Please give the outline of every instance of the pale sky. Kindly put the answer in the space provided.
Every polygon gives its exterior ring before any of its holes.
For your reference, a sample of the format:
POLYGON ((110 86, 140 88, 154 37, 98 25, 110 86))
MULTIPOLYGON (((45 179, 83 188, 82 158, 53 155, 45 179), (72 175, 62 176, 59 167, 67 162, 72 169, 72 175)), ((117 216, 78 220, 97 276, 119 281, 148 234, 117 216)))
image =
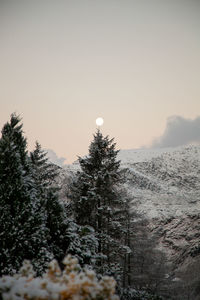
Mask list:
POLYGON ((58 156, 67 157, 67 164, 75 160, 77 156, 87 154, 89 144, 96 129, 95 119, 100 116, 104 118, 103 133, 115 138, 118 148, 123 149, 138 148, 145 145, 150 145, 155 138, 162 135, 166 127, 167 118, 174 115, 189 119, 197 118, 200 114, 200 0, 50 0, 0 0, 0 128, 8 121, 12 112, 17 112, 23 119, 25 135, 27 136, 30 150, 32 150, 37 139, 44 148, 54 150, 58 156))

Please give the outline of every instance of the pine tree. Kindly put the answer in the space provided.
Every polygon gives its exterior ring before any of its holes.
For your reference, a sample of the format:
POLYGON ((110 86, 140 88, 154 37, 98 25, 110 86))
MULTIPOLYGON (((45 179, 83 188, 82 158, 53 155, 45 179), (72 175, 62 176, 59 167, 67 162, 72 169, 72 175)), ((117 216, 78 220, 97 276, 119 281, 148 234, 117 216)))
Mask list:
POLYGON ((44 226, 46 222, 46 216, 43 205, 40 199, 36 185, 34 180, 30 162, 27 152, 27 143, 26 139, 23 135, 22 126, 20 123, 20 118, 12 113, 10 122, 5 124, 2 130, 2 136, 0 140, 0 271, 1 274, 14 272, 14 269, 18 269, 24 259, 31 259, 39 274, 44 269, 45 265, 52 257, 47 241, 49 233, 48 227, 44 226))
POLYGON ((105 271, 103 267, 107 266, 111 270, 113 265, 115 274, 110 275, 116 275, 116 269, 120 260, 120 255, 123 255, 127 248, 124 244, 123 233, 124 235, 126 230, 123 223, 125 212, 129 207, 127 198, 122 193, 123 172, 120 168, 120 163, 117 159, 118 150, 115 150, 115 146, 114 139, 109 139, 109 136, 104 137, 98 129, 89 148, 89 155, 84 158, 79 158, 79 162, 82 170, 77 174, 77 178, 72 185, 70 197, 72 201, 72 209, 74 212, 76 222, 81 225, 89 225, 93 227, 96 233, 98 240, 98 253, 103 254, 106 259, 106 263, 101 259, 99 263, 103 273, 105 271))
POLYGON ((47 156, 47 152, 44 151, 39 143, 40 142, 36 142, 35 148, 33 152, 30 153, 30 157, 35 171, 35 179, 38 185, 41 185, 46 191, 55 187, 56 183, 56 178, 58 175, 58 167, 57 167, 53 164, 49 162, 49 160, 47 156))
POLYGON ((32 164, 34 171, 34 177, 37 184, 37 188, 39 189, 41 199, 43 199, 46 215, 46 225, 49 231, 49 238, 48 243, 51 250, 55 258, 60 262, 61 262, 65 255, 70 243, 70 240, 68 236, 68 229, 69 225, 65 208, 62 202, 59 201, 58 193, 58 189, 56 183, 56 178, 58 174, 58 169, 54 164, 50 163, 47 157, 47 153, 43 150, 40 144, 36 142, 35 150, 30 153, 32 164))
POLYGON ((48 161, 47 154, 43 149, 40 144, 36 142, 35 150, 30 155, 34 171, 34 177, 37 183, 37 188, 39 189, 41 198, 44 200, 45 209, 47 217, 47 221, 46 225, 49 230, 49 238, 48 242, 54 256, 57 260, 61 263, 66 253, 74 255, 79 259, 81 265, 93 265, 95 261, 96 256, 97 240, 94 235, 92 227, 86 226, 80 226, 72 220, 66 206, 59 200, 58 193, 59 189, 57 188, 56 179, 59 171, 57 167, 48 161))
POLYGON ((90 226, 84 225, 86 226, 77 225, 74 221, 69 219, 69 227, 67 231, 67 235, 70 241, 69 248, 68 246, 67 253, 77 257, 81 266, 88 267, 92 268, 91 267, 95 268, 96 263, 98 258, 97 252, 98 246, 98 241, 95 235, 94 229, 90 226))

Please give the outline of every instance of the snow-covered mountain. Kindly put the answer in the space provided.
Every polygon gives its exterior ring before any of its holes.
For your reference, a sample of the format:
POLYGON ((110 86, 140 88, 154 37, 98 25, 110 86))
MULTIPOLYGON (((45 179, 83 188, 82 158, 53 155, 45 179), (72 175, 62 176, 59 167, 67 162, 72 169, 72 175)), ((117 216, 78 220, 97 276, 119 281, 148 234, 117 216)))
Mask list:
POLYGON ((145 149, 141 150, 124 150, 119 153, 122 167, 128 168, 126 185, 132 197, 132 209, 141 213, 150 220, 151 231, 158 236, 159 246, 166 254, 170 261, 175 263, 176 268, 180 270, 187 265, 195 264, 195 254, 200 244, 200 146, 192 146, 152 150, 145 149))
MULTIPOLYGON (((146 216, 148 218, 165 218, 191 214, 195 213, 200 210, 200 146, 196 146, 189 146, 174 148, 149 149, 129 150, 121 150, 118 155, 122 168, 127 168, 127 177, 126 186, 132 198, 133 209, 135 209, 146 216)), ((60 174, 59 182, 63 190, 65 189, 73 176, 79 168, 79 164, 76 162, 70 165, 66 165, 60 174)))
POLYGON ((122 150, 119 154, 122 167, 128 168, 127 182, 126 184, 133 198, 133 208, 137 207, 137 210, 141 212, 149 218, 165 218, 191 214, 195 213, 200 210, 200 146, 188 146, 186 147, 172 148, 153 150, 144 149, 140 150, 122 150))
MULTIPOLYGON (((150 221, 150 226, 153 233, 156 233, 159 238, 159 247, 163 249, 171 261, 176 261, 180 265, 191 259, 191 253, 199 243, 200 239, 200 146, 189 146, 174 148, 127 150, 121 150, 118 155, 118 159, 121 160, 121 168, 127 168, 127 174, 126 187, 132 199, 132 209, 138 212, 150 221)), ((61 188, 61 197, 66 200, 65 193, 72 178, 79 168, 79 164, 75 163, 65 167, 60 173, 59 181, 61 188)))

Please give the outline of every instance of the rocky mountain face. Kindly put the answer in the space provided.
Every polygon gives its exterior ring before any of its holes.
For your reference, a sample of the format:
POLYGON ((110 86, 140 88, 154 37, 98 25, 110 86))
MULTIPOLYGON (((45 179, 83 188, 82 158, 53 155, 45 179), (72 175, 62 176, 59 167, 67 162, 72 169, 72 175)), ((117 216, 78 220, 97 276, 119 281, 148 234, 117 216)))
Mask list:
MULTIPOLYGON (((199 256, 200 250, 200 146, 195 145, 183 147, 154 150, 145 149, 137 150, 124 150, 120 151, 118 157, 121 161, 121 168, 127 168, 126 182, 125 185, 132 199, 132 209, 149 220, 150 231, 158 237, 158 247, 166 253, 168 259, 173 263, 177 270, 183 268, 186 264, 190 264, 199 256)), ((60 174, 61 196, 64 200, 66 190, 71 179, 79 168, 78 164, 76 163, 65 167, 60 174)))
POLYGON ((200 146, 190 146, 188 147, 165 149, 158 151, 148 153, 148 150, 128 151, 120 153, 119 158, 121 158, 122 166, 128 168, 127 186, 133 198, 133 207, 136 206, 139 211, 143 213, 151 219, 160 218, 179 217, 179 216, 196 214, 200 209, 200 146))
POLYGON ((169 261, 172 263, 175 276, 179 277, 179 273, 185 273, 185 269, 194 269, 195 264, 199 264, 200 250, 200 146, 189 146, 185 147, 162 149, 151 151, 145 149, 136 151, 132 150, 121 151, 120 156, 122 167, 128 168, 126 185, 132 197, 132 208, 148 219, 151 232, 158 237, 158 248, 164 251, 169 261))

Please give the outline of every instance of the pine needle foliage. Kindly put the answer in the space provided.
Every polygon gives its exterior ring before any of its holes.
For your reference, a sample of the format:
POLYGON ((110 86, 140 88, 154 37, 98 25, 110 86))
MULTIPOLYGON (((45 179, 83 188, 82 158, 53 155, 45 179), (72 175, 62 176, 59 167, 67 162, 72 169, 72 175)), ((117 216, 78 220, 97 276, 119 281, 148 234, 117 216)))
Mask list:
POLYGON ((19 268, 24 259, 31 259, 39 273, 43 270, 47 262, 52 258, 47 241, 49 233, 48 227, 44 226, 46 216, 43 205, 40 199, 31 168, 30 160, 27 153, 27 143, 26 139, 23 135, 22 126, 20 119, 16 114, 12 114, 9 122, 5 124, 2 130, 2 135, 0 141, 0 273, 4 274, 12 273, 19 268))
POLYGON ((58 194, 58 189, 56 183, 56 178, 58 175, 58 168, 53 164, 49 160, 46 153, 38 142, 36 143, 34 151, 30 153, 30 156, 32 164, 32 168, 34 173, 34 177, 42 200, 44 204, 46 216, 46 227, 48 228, 49 234, 48 244, 54 257, 60 262, 61 262, 65 255, 66 251, 69 246, 69 238, 67 233, 68 227, 69 227, 65 208, 63 204, 59 199, 58 194))
POLYGON ((39 185, 40 184, 43 188, 50 189, 52 189, 54 185, 54 188, 56 183, 56 178, 58 175, 58 169, 55 165, 50 162, 47 156, 47 152, 44 151, 38 141, 36 141, 35 147, 34 151, 30 153, 30 157, 35 171, 35 179, 39 185))
POLYGON ((71 187, 70 197, 72 201, 72 209, 76 222, 81 225, 88 225, 94 228, 98 241, 98 253, 103 255, 102 257, 106 257, 106 261, 101 259, 99 263, 103 273, 113 268, 115 272, 118 267, 119 260, 119 256, 123 254, 127 248, 123 243, 123 235, 125 230, 123 222, 125 213, 129 207, 127 198, 122 191, 122 184, 124 180, 124 172, 120 167, 120 163, 117 159, 118 150, 115 150, 116 144, 114 143, 114 139, 109 139, 108 135, 105 138, 98 129, 89 147, 89 155, 83 158, 79 158, 79 162, 81 167, 81 171, 77 173, 77 177, 71 187))

